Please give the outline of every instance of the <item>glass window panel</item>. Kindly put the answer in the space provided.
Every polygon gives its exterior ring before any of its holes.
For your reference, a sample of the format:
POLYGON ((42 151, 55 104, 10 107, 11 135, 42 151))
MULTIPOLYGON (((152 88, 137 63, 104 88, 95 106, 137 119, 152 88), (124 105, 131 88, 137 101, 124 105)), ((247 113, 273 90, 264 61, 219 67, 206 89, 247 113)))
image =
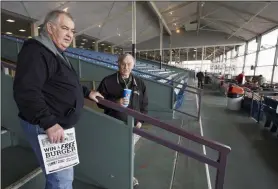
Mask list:
POLYGON ((257 66, 255 75, 263 75, 268 83, 269 81, 270 83, 271 79, 273 66, 261 66, 263 67, 258 67, 257 66))
POLYGON ((246 76, 253 76, 254 74, 254 70, 251 70, 251 66, 246 66, 244 70, 246 76))
POLYGON ((244 55, 244 54, 246 43, 245 44, 240 46, 239 49, 239 53, 238 54, 239 56, 244 55))
POLYGON ((251 41, 248 43, 248 54, 253 53, 257 51, 257 43, 255 39, 251 41))
POLYGON ((278 34, 278 29, 275 30, 266 34, 262 36, 261 45, 260 49, 263 50, 263 49, 271 47, 276 45, 278 34))
POLYGON ((278 68, 276 65, 274 72, 274 76, 273 81, 274 83, 278 83, 278 68))
POLYGON ((256 53, 253 53, 246 56, 246 62, 245 66, 247 67, 248 66, 252 66, 253 65, 254 66, 255 65, 256 53))
POLYGON ((256 65, 261 66, 268 65, 272 65, 274 64, 275 48, 270 48, 272 49, 264 50, 259 52, 258 60, 258 64, 256 65))

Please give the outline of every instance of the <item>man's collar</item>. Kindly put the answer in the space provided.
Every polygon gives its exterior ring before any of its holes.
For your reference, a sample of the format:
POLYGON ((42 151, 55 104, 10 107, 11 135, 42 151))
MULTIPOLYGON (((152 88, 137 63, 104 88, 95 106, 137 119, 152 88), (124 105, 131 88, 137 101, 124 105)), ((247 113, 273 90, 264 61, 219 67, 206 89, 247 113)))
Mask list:
MULTIPOLYGON (((137 83, 135 78, 132 74, 131 72, 129 78, 131 77, 131 79, 133 79, 132 85, 137 86, 137 83)), ((117 83, 119 84, 120 83, 119 79, 121 76, 119 72, 117 72, 117 83)))

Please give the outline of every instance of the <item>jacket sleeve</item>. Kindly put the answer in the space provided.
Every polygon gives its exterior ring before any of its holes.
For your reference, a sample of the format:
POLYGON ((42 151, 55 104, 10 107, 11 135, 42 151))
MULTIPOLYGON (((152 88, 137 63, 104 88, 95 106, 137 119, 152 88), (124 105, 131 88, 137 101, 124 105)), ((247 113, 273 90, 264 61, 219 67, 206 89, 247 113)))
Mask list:
MULTIPOLYGON (((105 98, 103 99, 107 99, 108 95, 108 93, 105 83, 105 78, 104 78, 99 85, 97 89, 97 91, 105 98)), ((102 109, 106 109, 107 107, 104 106, 98 103, 97 102, 97 106, 102 109)))
POLYGON ((85 86, 82 86, 84 98, 89 98, 89 95, 91 91, 85 86))
POLYGON ((17 64, 16 73, 14 80, 13 89, 13 93, 14 99, 17 104, 19 110, 23 117, 28 121, 34 122, 36 123, 45 130, 53 126, 57 123, 57 118, 50 112, 49 108, 44 99, 44 96, 42 92, 43 85, 53 72, 53 65, 47 62, 46 58, 41 53, 37 46, 36 46, 30 44, 23 47, 21 51, 18 56, 18 60, 17 64))

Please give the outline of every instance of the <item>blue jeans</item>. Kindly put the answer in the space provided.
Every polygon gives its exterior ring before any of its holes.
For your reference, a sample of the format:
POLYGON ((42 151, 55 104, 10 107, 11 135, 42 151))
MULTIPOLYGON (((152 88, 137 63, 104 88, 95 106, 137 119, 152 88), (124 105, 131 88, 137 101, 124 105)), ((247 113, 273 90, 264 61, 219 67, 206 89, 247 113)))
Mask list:
POLYGON ((73 168, 64 169, 64 170, 46 175, 43 160, 42 154, 41 153, 37 135, 45 133, 45 131, 37 125, 33 125, 21 119, 20 118, 20 122, 22 127, 31 146, 36 155, 38 161, 45 175, 46 181, 45 189, 72 189, 72 184, 74 176, 73 177, 74 173, 73 168))

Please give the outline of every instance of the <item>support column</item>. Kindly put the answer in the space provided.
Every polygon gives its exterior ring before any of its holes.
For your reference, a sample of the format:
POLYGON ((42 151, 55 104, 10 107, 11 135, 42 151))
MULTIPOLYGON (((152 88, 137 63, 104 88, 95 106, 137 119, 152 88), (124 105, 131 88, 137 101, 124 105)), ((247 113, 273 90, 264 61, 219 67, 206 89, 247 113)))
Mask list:
POLYGON ((262 36, 260 35, 258 38, 257 44, 256 59, 255 59, 254 74, 253 74, 255 77, 257 65, 258 61, 259 51, 260 53, 261 40, 262 36))
POLYGON ((136 61, 136 1, 132 1, 132 55, 135 59, 136 61))
POLYGON ((217 63, 215 55, 215 50, 216 50, 214 45, 213 56, 213 60, 212 64, 214 64, 215 64, 216 61, 216 67, 215 65, 214 65, 213 66, 213 70, 212 68, 213 71, 211 72, 216 73, 216 71, 215 67, 216 69, 217 63))
POLYGON ((163 53, 162 55, 163 43, 163 26, 161 18, 159 21, 160 25, 160 69, 162 69, 162 59, 163 53))
POLYGON ((31 35, 32 37, 40 35, 39 34, 37 23, 33 22, 32 24, 31 22, 31 35))
POLYGON ((225 74, 226 70, 226 50, 224 45, 223 61, 224 65, 224 73, 222 74, 225 74))
POLYGON ((72 46, 74 48, 76 48, 76 39, 77 38, 73 37, 72 46))
POLYGON ((275 69, 277 66, 278 51, 278 38, 277 36, 277 40, 275 53, 273 66, 271 80, 271 84, 273 84, 274 77, 275 69))
POLYGON ((181 61, 180 52, 180 48, 179 51, 179 61, 181 65, 181 61))
POLYGON ((95 51, 98 52, 98 42, 95 42, 95 51))
MULTIPOLYGON (((114 54, 114 47, 111 46, 111 54, 114 54)), ((123 54, 124 54, 124 53, 123 52, 123 54)))
POLYGON ((200 68, 202 72, 203 70, 203 66, 204 52, 204 45, 202 48, 201 62, 201 68, 200 68))
POLYGON ((246 61, 246 57, 248 52, 248 42, 246 42, 245 45, 244 58, 243 67, 242 72, 244 72, 245 68, 246 61))
POLYGON ((170 41, 169 39, 170 45, 169 43, 170 49, 170 60, 169 61, 171 64, 172 60, 172 35, 169 37, 170 41))
POLYGON ((233 52, 235 48, 235 47, 234 45, 234 49, 231 50, 230 57, 230 63, 229 74, 231 74, 232 61, 233 53, 233 52))

